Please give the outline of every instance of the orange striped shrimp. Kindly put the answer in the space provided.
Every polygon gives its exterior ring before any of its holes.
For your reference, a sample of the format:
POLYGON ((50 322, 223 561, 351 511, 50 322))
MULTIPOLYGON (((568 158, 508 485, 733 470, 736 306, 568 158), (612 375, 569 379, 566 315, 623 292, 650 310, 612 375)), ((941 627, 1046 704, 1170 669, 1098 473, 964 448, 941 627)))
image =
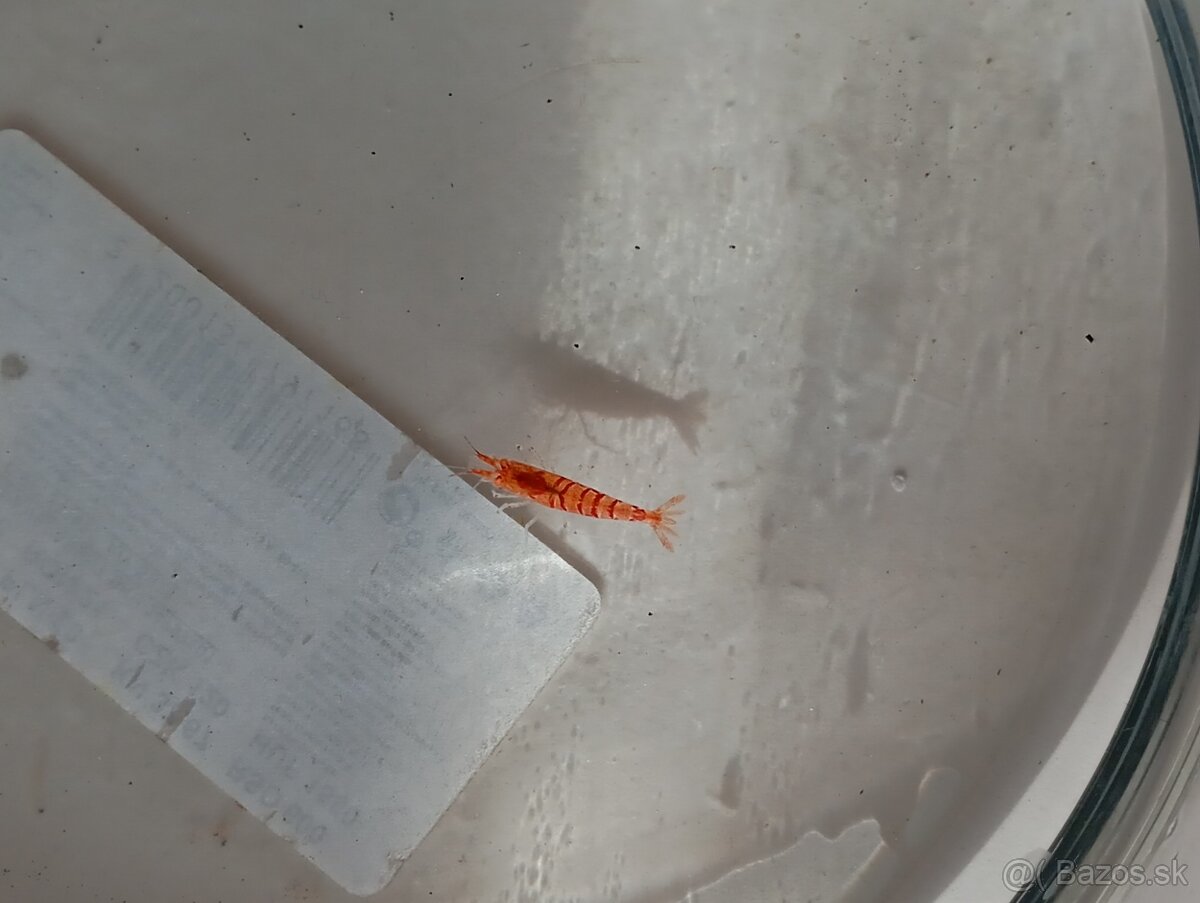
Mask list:
POLYGON ((667 551, 673 550, 671 539, 675 534, 675 516, 681 513, 677 506, 685 499, 683 495, 674 496, 657 508, 648 510, 607 495, 564 476, 518 461, 486 455, 473 447, 477 458, 492 469, 466 469, 466 472, 485 480, 503 491, 549 508, 590 517, 648 524, 667 551))

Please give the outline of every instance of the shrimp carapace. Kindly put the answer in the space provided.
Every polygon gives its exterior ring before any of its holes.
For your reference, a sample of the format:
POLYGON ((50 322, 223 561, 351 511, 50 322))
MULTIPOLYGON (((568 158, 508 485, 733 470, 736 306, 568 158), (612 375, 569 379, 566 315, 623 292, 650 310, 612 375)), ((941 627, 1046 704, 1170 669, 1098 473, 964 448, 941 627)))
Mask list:
POLYGON ((675 534, 676 516, 682 513, 678 507, 685 497, 677 494, 656 509, 647 509, 625 502, 564 476, 515 460, 486 455, 472 446, 478 459, 491 469, 473 468, 466 472, 489 482, 499 490, 549 508, 590 517, 648 524, 666 550, 673 550, 672 538, 675 534))

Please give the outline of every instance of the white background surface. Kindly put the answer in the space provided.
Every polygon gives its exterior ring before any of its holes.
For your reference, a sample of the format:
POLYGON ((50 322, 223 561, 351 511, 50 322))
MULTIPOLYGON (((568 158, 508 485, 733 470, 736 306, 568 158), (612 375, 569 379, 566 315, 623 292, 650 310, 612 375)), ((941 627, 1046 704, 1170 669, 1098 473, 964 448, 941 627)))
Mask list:
MULTIPOLYGON (((1148 43, 1138 3, 601 3, 232 4, 0 2, 0 125, 25 129, 435 455, 462 464, 464 433, 483 449, 530 458, 639 504, 688 493, 678 552, 668 557, 646 531, 548 516, 546 539, 603 582, 604 608, 590 636, 379 899, 513 901, 736 899, 751 885, 787 899, 834 899, 862 865, 851 898, 928 891, 950 878, 1019 795, 1092 683, 1144 584, 1168 520, 1181 442, 1161 425, 1173 410, 1163 375, 1167 317, 1164 147, 1148 43)), ((0 624, 0 882, 15 899, 345 900, 342 893, 25 633, 0 624)))

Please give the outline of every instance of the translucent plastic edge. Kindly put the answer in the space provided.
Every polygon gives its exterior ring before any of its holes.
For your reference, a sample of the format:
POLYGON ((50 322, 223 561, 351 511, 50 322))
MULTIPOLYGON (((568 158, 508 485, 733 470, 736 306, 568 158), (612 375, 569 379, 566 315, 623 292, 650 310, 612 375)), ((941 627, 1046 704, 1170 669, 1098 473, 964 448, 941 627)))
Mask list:
MULTIPOLYGON (((1200 603, 1200 459, 1193 472, 1180 546, 1163 608, 1146 660, 1116 731, 1084 793, 1051 846, 1037 877, 1012 898, 1012 903, 1031 903, 1051 900, 1068 887, 1055 880, 1065 863, 1080 864, 1097 846, 1105 829, 1114 827, 1135 793, 1160 795, 1170 787, 1143 786, 1142 780, 1164 747, 1163 741, 1179 710, 1179 700, 1194 675, 1200 634, 1192 629, 1200 603)), ((1196 210, 1200 210, 1200 57, 1186 4, 1180 0, 1145 0, 1172 87, 1183 132, 1196 210)), ((1193 745, 1194 725, 1188 723, 1184 743, 1193 745)), ((1178 776, 1177 766, 1167 780, 1172 784, 1178 776)))

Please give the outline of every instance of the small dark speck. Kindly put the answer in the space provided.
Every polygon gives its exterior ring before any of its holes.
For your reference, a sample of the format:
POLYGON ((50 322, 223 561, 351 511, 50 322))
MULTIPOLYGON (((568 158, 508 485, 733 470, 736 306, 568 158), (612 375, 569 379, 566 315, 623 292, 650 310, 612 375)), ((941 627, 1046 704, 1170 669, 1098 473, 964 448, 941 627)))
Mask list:
POLYGON ((552 99, 551 98, 547 98, 546 103, 552 103, 552 99))
POLYGON ((389 11, 389 18, 390 22, 395 20, 395 15, 394 11, 389 11))
POLYGON ((579 349, 580 347, 580 343, 572 343, 574 344, 574 348, 579 349))
POLYGON ((652 616, 653 614, 653 612, 648 612, 648 616, 652 616))
POLYGON ((369 153, 373 156, 377 155, 377 152, 373 150, 369 153))
POLYGON ((986 64, 990 64, 993 62, 993 58, 989 56, 989 57, 986 58, 985 62, 986 64))
POLYGON ((737 246, 734 244, 730 244, 729 247, 729 249, 736 249, 737 246))
POLYGON ((20 354, 13 353, 9 353, 0 358, 0 379, 9 380, 17 380, 23 377, 28 371, 28 365, 20 354))
POLYGON ((304 27, 304 26, 301 22, 299 25, 298 23, 298 28, 303 29, 304 27))
POLYGON ((861 795, 864 793, 864 789, 860 789, 858 793, 861 795))
POLYGON ((1096 160, 1091 160, 1090 163, 1090 165, 1095 166, 1097 162, 1096 160))
POLYGON ((641 246, 639 245, 634 245, 634 249, 637 250, 641 250, 641 246))
POLYGON ((179 575, 178 573, 174 573, 173 575, 172 573, 172 579, 177 579, 179 575))
POLYGON ((1094 338, 1092 334, 1088 334, 1085 336, 1086 340, 1090 343, 1094 343, 1094 338))
POLYGON ((459 279, 459 281, 465 281, 465 276, 460 276, 459 279))
POLYGON ((924 173, 924 177, 927 178, 929 177, 931 173, 927 171, 927 172, 924 173))
POLYGON ((45 810, 43 807, 39 807, 37 810, 38 815, 39 814, 44 814, 45 810))

